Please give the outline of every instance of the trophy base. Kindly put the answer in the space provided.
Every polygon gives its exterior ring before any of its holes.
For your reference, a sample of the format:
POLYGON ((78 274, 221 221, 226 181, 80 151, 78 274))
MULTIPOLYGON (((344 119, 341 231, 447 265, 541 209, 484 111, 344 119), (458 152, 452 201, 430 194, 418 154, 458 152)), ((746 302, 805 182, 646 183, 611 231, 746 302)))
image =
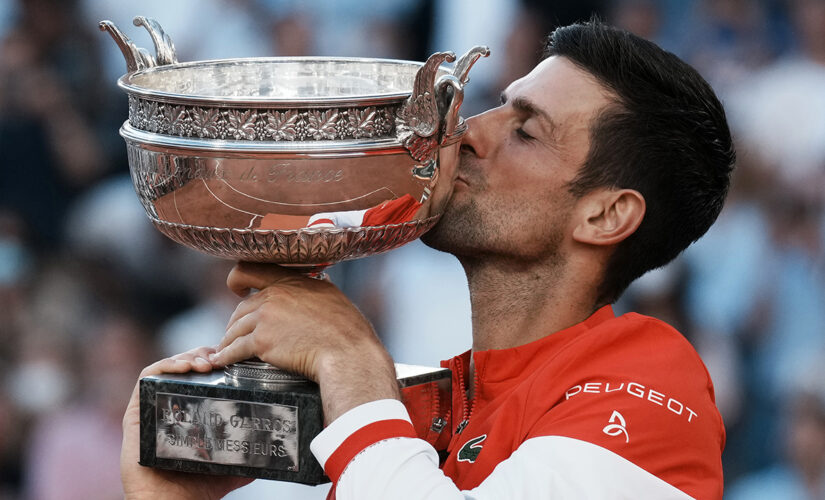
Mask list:
MULTIPOLYGON (((263 381, 235 377, 229 372, 166 374, 142 378, 140 382, 140 465, 158 468, 215 475, 231 475, 294 482, 315 485, 330 481, 310 451, 309 444, 323 428, 323 411, 318 385, 307 380, 263 381)), ((450 386, 451 380, 449 370, 397 364, 396 369, 403 399, 409 410, 418 435, 435 445, 444 429, 449 430, 450 386)))

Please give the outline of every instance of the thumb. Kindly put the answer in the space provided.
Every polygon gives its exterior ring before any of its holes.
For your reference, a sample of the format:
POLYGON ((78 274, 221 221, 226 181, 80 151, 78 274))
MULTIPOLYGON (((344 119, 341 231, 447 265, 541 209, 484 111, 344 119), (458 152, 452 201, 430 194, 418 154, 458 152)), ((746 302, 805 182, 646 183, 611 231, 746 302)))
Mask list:
POLYGON ((229 273, 227 280, 227 286, 232 292, 241 297, 247 296, 251 290, 261 290, 277 282, 300 277, 300 274, 294 271, 275 264, 244 262, 238 262, 229 273))

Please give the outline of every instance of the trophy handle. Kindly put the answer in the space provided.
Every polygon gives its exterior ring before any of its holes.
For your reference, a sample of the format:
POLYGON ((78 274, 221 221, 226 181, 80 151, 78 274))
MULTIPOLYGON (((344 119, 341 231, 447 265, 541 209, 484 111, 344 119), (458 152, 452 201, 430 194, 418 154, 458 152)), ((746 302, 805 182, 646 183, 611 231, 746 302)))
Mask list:
POLYGON ((464 96, 464 91, 463 86, 459 78, 451 74, 447 74, 439 78, 435 85, 435 89, 439 106, 439 112, 443 125, 438 142, 442 145, 446 139, 454 133, 459 119, 459 112, 464 96))
POLYGON ((164 31, 158 22, 153 19, 142 16, 138 16, 133 19, 134 26, 144 26, 152 38, 155 48, 156 56, 154 57, 145 49, 136 46, 112 21, 104 20, 99 23, 100 31, 107 31, 118 45, 126 61, 127 69, 129 73, 160 65, 173 64, 178 62, 174 46, 170 37, 164 31))
POLYGON ((120 49, 126 61, 127 71, 130 73, 143 69, 155 66, 155 60, 145 49, 137 47, 112 21, 104 20, 99 23, 99 30, 108 32, 114 40, 120 49))
POLYGON ((178 62, 174 45, 169 35, 167 34, 156 20, 142 16, 136 16, 133 20, 134 26, 143 26, 149 33, 155 47, 156 57, 155 59, 156 65, 162 65, 173 64, 178 62))
POLYGON ((455 132, 459 121, 459 109, 463 101, 463 87, 469 81, 468 74, 472 66, 480 57, 489 55, 489 48, 477 45, 460 58, 450 74, 443 75, 436 80, 440 68, 443 63, 455 61, 455 54, 451 52, 440 52, 432 54, 416 74, 412 94, 397 112, 396 121, 399 139, 414 159, 420 162, 425 163, 433 159, 437 149, 444 140, 455 132))
POLYGON ((439 112, 439 104, 436 99, 435 79, 442 63, 446 61, 451 62, 455 60, 455 54, 451 52, 439 52, 430 56, 416 74, 411 95, 399 109, 396 115, 396 124, 400 141, 416 161, 426 163, 434 158, 436 149, 438 145, 438 137, 433 137, 443 121, 439 112))
POLYGON ((475 46, 466 53, 456 62, 453 70, 453 74, 460 82, 462 86, 467 84, 470 80, 468 75, 471 68, 480 57, 487 57, 491 54, 489 48, 485 46, 475 46))
POLYGON ((455 54, 451 52, 441 52, 432 54, 416 74, 411 95, 400 109, 398 113, 412 131, 420 137, 430 137, 436 132, 441 121, 435 94, 435 78, 442 63, 446 61, 451 62, 455 60, 455 54))

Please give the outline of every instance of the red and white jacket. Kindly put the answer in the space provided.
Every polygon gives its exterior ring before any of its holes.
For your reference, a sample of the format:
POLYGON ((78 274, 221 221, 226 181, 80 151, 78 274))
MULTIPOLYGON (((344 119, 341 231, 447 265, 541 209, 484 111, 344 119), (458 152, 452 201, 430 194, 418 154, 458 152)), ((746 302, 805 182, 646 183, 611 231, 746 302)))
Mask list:
POLYGON ((355 408, 338 418, 312 442, 311 449, 333 482, 335 499, 537 499, 590 498, 721 499, 723 482, 721 456, 725 440, 724 426, 715 405, 712 382, 696 351, 675 329, 660 321, 633 313, 617 317, 608 305, 583 322, 523 346, 508 349, 475 352, 474 400, 467 402, 469 352, 443 363, 453 370, 453 432, 445 462, 440 464, 436 449, 416 436, 403 403, 393 400, 374 401, 355 408))

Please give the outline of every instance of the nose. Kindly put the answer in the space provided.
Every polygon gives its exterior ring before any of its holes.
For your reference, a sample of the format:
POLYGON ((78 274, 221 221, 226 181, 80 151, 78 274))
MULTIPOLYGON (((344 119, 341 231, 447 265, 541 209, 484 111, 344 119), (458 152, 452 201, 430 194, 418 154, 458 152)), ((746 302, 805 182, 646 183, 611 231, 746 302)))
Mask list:
POLYGON ((468 129, 463 138, 462 137, 461 148, 462 152, 470 153, 480 158, 486 157, 490 154, 494 147, 494 139, 496 127, 495 122, 496 108, 471 117, 466 120, 468 129))

